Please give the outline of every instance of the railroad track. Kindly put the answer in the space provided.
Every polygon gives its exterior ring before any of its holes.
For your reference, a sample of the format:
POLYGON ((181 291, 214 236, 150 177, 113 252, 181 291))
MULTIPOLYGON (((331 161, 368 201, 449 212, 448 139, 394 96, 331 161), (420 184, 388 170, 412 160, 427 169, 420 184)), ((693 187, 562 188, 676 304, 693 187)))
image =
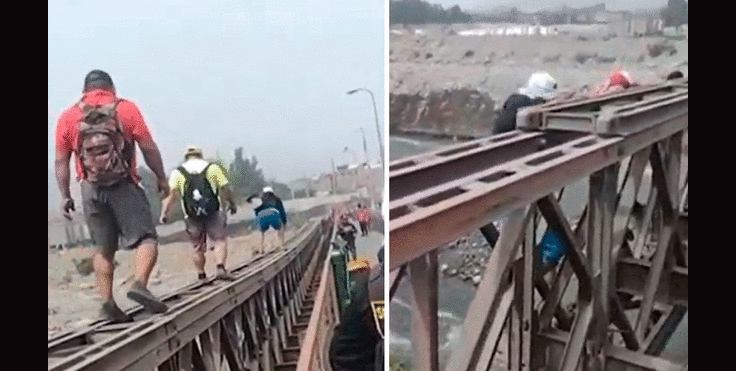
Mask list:
POLYGON ((127 312, 135 319, 133 323, 113 324, 104 320, 98 320, 83 328, 65 331, 48 338, 48 370, 159 370, 220 369, 220 365, 229 364, 230 369, 241 369, 249 363, 268 369, 284 370, 295 369, 300 347, 298 336, 306 328, 320 276, 321 264, 326 253, 331 229, 331 220, 314 218, 303 226, 281 251, 271 252, 231 269, 236 278, 233 282, 215 281, 212 276, 205 281, 195 283, 160 297, 170 308, 165 314, 150 314, 139 305, 127 312))

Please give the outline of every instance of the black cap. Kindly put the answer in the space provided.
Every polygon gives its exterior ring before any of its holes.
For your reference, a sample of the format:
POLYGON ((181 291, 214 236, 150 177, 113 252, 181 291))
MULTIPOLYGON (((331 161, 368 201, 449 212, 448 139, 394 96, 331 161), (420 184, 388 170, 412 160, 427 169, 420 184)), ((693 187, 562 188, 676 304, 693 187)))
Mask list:
POLYGON ((114 88, 113 82, 109 74, 101 70, 93 70, 87 74, 84 81, 84 87, 83 91, 86 92, 95 89, 102 88, 106 88, 110 89, 114 88))

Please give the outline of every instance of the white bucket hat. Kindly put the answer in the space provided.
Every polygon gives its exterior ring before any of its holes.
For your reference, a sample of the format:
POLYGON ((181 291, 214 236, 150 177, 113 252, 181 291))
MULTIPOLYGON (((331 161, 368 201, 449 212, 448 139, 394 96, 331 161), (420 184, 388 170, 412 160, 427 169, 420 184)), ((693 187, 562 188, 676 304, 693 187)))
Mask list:
POLYGON ((274 190, 270 187, 266 186, 268 187, 264 187, 262 192, 265 194, 266 193, 274 193, 274 190))
POLYGON ((557 83, 555 79, 546 72, 535 72, 529 79, 526 86, 519 89, 519 93, 526 95, 533 99, 536 98, 540 98, 549 99, 553 97, 557 91, 557 83))

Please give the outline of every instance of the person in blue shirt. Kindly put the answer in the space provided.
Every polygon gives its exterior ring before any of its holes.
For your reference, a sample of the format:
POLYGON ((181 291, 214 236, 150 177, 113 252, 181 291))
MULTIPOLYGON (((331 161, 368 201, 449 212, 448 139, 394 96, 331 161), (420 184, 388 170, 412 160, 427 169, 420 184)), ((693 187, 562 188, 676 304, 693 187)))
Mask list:
MULTIPOLYGON (((275 195, 274 190, 270 187, 265 187, 262 192, 261 198, 262 204, 255 208, 256 221, 262 233, 261 246, 260 251, 255 252, 261 254, 265 253, 264 244, 266 231, 272 228, 277 231, 281 245, 280 249, 284 247, 285 237, 285 227, 287 223, 286 213, 281 199, 275 195)), ((257 196, 253 195, 246 200, 249 202, 257 196)))

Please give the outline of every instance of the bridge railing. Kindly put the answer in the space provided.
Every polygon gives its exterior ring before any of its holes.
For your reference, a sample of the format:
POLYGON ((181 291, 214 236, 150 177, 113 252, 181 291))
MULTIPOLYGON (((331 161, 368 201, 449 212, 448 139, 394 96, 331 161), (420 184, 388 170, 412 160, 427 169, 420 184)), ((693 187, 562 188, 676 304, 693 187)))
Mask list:
MULTIPOLYGON (((329 356, 329 347, 336 327, 340 321, 340 307, 335 282, 335 273, 331 259, 331 254, 327 253, 320 261, 323 267, 320 279, 319 288, 314 302, 314 306, 304 338, 300 339, 304 345, 298 361, 297 371, 332 371, 329 356)), ((336 235, 334 227, 330 242, 334 241, 336 235)))

